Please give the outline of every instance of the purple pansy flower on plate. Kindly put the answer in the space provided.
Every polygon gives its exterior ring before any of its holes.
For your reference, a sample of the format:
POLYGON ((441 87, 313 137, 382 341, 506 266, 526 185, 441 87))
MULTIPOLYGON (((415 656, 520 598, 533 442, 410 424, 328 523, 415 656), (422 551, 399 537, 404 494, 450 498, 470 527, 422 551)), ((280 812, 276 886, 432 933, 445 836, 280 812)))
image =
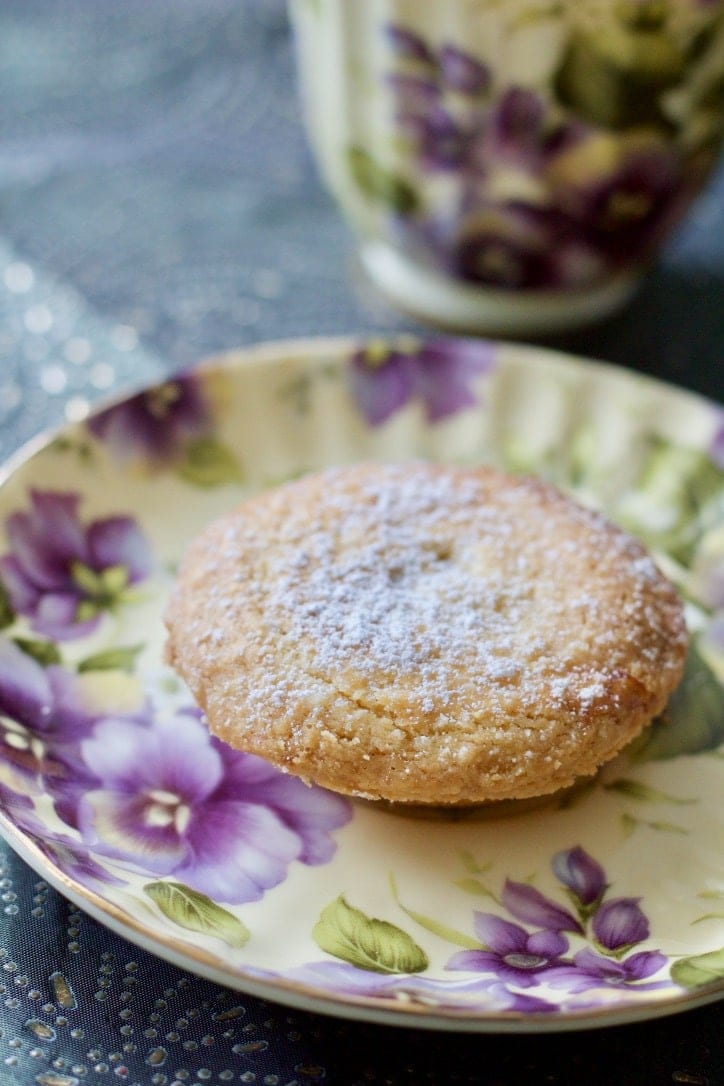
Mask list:
POLYGON ((9 550, 0 560, 0 573, 13 611, 28 618, 34 630, 53 640, 66 640, 84 636, 92 632, 100 622, 101 614, 123 602, 129 588, 144 580, 153 566, 150 548, 134 518, 119 515, 95 520, 86 525, 81 522, 78 511, 80 494, 35 490, 30 491, 30 510, 13 513, 5 522, 9 550))
POLYGON ((580 846, 557 853, 552 860, 553 871, 557 878, 567 889, 578 906, 586 910, 597 905, 608 887, 604 870, 601 865, 586 853, 580 846))
POLYGON ((353 397, 363 415, 371 426, 380 426, 409 402, 415 400, 423 404, 428 421, 436 422, 452 416, 477 402, 472 386, 477 377, 490 371, 494 364, 494 347, 488 342, 449 338, 434 338, 422 342, 410 337, 388 342, 369 342, 359 348, 350 360, 350 375, 353 397))
POLYGON ((211 744, 220 754, 224 767, 223 779, 214 793, 216 802, 237 802, 242 795, 247 803, 270 808, 277 819, 297 837, 299 846, 298 861, 313 866, 329 862, 337 848, 329 830, 346 824, 351 815, 351 809, 346 799, 320 788, 309 788, 296 777, 280 772, 263 759, 235 751, 214 737, 211 744))
POLYGON ((0 642, 0 783, 6 804, 17 803, 20 796, 37 796, 44 791, 53 798, 60 814, 93 779, 80 756, 79 743, 92 732, 94 725, 114 708, 114 718, 141 719, 145 711, 143 698, 135 679, 124 674, 105 672, 79 674, 56 664, 44 667, 10 640, 2 638, 0 642))
POLYGON ((613 954, 621 954, 630 947, 647 939, 649 935, 649 922, 639 906, 639 899, 629 898, 619 898, 604 902, 596 912, 593 919, 593 932, 599 946, 613 954))
POLYGON ((17 733, 9 722, 3 721, 0 724, 0 811, 11 816, 15 825, 27 828, 26 820, 30 818, 31 824, 35 823, 33 798, 42 792, 38 770, 38 758, 22 728, 17 733))
POLYGON ((94 724, 106 714, 110 705, 123 706, 122 715, 137 716, 143 712, 143 700, 136 681, 129 676, 119 676, 112 672, 92 673, 77 673, 55 664, 44 667, 10 640, 0 637, 0 714, 25 729, 29 737, 57 747, 72 745, 90 734, 94 724), (99 684, 106 684, 108 707, 104 703, 99 684), (123 692, 119 689, 116 680, 123 686, 123 692))
POLYGON ((118 878, 96 861, 89 849, 76 840, 65 834, 48 835, 47 830, 43 835, 37 834, 33 835, 33 840, 42 853, 67 876, 86 888, 96 891, 106 886, 121 886, 126 884, 124 880, 118 878))
POLYGON ((633 987, 637 990, 650 990, 669 985, 669 979, 644 983, 667 964, 667 957, 658 950, 638 952, 621 961, 598 954, 590 948, 584 948, 575 954, 572 963, 552 970, 545 980, 554 989, 564 989, 571 994, 589 991, 594 988, 633 987))
POLYGON ((295 781, 291 786, 275 788, 268 768, 252 755, 241 755, 211 738, 195 712, 180 712, 169 718, 158 717, 151 725, 130 721, 101 721, 82 745, 83 760, 97 783, 79 795, 71 818, 83 840, 97 854, 131 865, 134 869, 158 877, 171 876, 215 900, 237 903, 256 900, 286 877, 288 866, 295 860, 313 864, 326 861, 334 848, 327 835, 350 819, 350 806, 338 797, 295 781))
POLYGON ((87 427, 96 438, 104 443, 117 463, 136 472, 172 471, 194 486, 207 488, 239 482, 242 473, 235 451, 220 439, 217 425, 230 389, 226 375, 221 368, 181 374, 110 407, 91 418, 87 427))
POLYGON ((557 1010, 557 1006, 543 998, 526 993, 512 991, 496 979, 483 977, 438 980, 417 975, 386 975, 361 969, 344 962, 317 961, 293 968, 281 974, 252 969, 248 972, 263 979, 282 976, 284 980, 322 991, 408 1003, 412 1002, 423 1006, 467 1010, 483 1010, 494 1012, 513 1012, 529 1014, 548 1013, 557 1010))
POLYGON ((466 970, 494 974, 501 982, 523 988, 536 986, 545 979, 544 974, 566 962, 563 956, 569 949, 568 940, 559 931, 541 930, 530 933, 520 926, 493 914, 475 912, 474 930, 483 945, 483 949, 464 950, 454 955, 447 963, 447 968, 453 970, 466 970))
POLYGON ((137 460, 152 464, 171 463, 180 457, 188 444, 207 435, 213 427, 213 414, 202 380, 198 375, 179 375, 114 405, 94 416, 88 423, 90 431, 109 446, 117 459, 123 462, 137 460))
POLYGON ((520 920, 554 932, 567 931, 579 933, 583 930, 577 919, 566 909, 554 902, 530 885, 507 879, 502 894, 502 902, 511 914, 520 920))
POLYGON ((518 988, 529 989, 541 985, 573 994, 587 992, 597 988, 626 987, 636 989, 659 988, 666 981, 645 982, 668 963, 666 957, 658 949, 627 953, 649 937, 649 923, 637 899, 625 897, 604 900, 609 886, 602 866, 579 846, 556 853, 552 862, 553 872, 568 892, 580 919, 530 885, 506 880, 500 901, 515 918, 538 928, 532 931, 494 914, 474 913, 474 929, 482 947, 457 952, 448 962, 447 969, 468 970, 495 977, 498 982, 518 988), (569 948, 569 939, 562 931, 570 932, 573 939, 585 939, 588 944, 574 953, 569 948))

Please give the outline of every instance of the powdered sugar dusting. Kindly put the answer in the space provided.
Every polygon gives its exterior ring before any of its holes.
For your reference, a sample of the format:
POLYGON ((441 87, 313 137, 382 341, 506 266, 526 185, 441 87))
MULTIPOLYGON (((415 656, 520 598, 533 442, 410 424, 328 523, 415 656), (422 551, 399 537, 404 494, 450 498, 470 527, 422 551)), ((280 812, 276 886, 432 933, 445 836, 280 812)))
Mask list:
MULTIPOLYGON (((472 483, 454 486, 449 478, 396 472, 393 486, 369 485, 362 489, 355 504, 330 489, 325 496, 336 517, 308 535, 301 553, 285 547, 275 563, 273 581, 265 602, 273 613, 288 615, 292 637, 312 647, 313 666, 325 674, 340 675, 352 666, 357 673, 384 683, 397 683, 405 676, 415 675, 421 710, 444 709, 453 685, 451 673, 473 659, 480 677, 510 681, 519 674, 520 664, 506 655, 511 646, 505 629, 518 618, 517 587, 495 569, 473 577, 457 537, 470 520, 470 509, 479 506, 480 494, 472 483)), ((507 535, 511 527, 498 522, 497 533, 507 535)), ((389 469, 383 478, 390 483, 389 469)))
MULTIPOLYGON (((257 547, 255 522, 230 524, 224 538, 224 562, 238 562, 239 596, 225 602, 229 610, 252 607, 264 617, 253 638, 294 645, 305 662, 302 675, 271 667, 250 696, 273 706, 283 704, 295 683, 299 695, 313 701, 319 683, 329 683, 359 699, 381 706, 393 690, 413 697, 420 714, 474 711, 474 700, 484 690, 489 709, 504 712, 512 698, 527 711, 545 696, 552 708, 576 698, 583 712, 606 696, 606 674, 588 659, 593 640, 597 656, 615 656, 619 631, 592 588, 579 586, 587 554, 591 569, 613 550, 619 565, 625 565, 635 585, 649 585, 657 573, 652 562, 622 536, 619 542, 597 514, 568 504, 563 518, 531 509, 528 489, 514 486, 490 499, 478 477, 431 472, 421 465, 387 465, 350 487, 345 471, 328 470, 311 507, 279 506, 280 521, 274 541, 259 552, 255 577, 239 555, 257 547), (572 531, 573 539, 561 532, 561 519, 572 531)), ((637 591, 622 603, 626 618, 645 623, 644 606, 637 591)))

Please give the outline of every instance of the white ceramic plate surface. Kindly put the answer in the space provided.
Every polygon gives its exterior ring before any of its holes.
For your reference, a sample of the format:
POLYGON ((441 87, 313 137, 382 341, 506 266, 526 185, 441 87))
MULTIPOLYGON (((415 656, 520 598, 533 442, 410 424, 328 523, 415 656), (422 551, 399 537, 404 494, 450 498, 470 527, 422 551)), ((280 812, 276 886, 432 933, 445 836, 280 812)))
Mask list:
POLYGON ((117 403, 18 457, 8 466, 0 496, 0 614, 0 827, 12 846, 49 881, 102 922, 146 948, 227 986, 314 1011, 418 1027, 486 1031, 564 1030, 640 1020, 691 1008, 724 995, 724 688, 724 417, 718 407, 690 394, 612 367, 511 344, 404 337, 387 341, 327 340, 274 344, 225 356, 117 403), (420 818, 314 790, 210 739, 187 692, 163 662, 163 607, 184 544, 211 519, 251 493, 331 463, 412 457, 492 464, 545 476, 642 538, 685 597, 692 637, 687 673, 667 716, 585 788, 536 806, 420 818))

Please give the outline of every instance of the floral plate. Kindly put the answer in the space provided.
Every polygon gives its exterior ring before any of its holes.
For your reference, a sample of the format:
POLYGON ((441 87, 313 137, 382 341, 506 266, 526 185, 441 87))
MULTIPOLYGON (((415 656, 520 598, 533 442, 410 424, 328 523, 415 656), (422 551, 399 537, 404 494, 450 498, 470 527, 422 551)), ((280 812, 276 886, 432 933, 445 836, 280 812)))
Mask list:
POLYGON ((724 412, 698 397, 615 368, 525 347, 466 340, 401 338, 388 341, 325 340, 273 345, 228 355, 106 408, 9 465, 0 495, 0 730, 0 824, 11 845, 61 891, 127 938, 220 983, 311 1010, 396 1024, 460 1030, 562 1030, 625 1022, 683 1010, 724 996, 724 427, 724 412), (162 611, 176 563, 187 540, 214 516, 251 492, 334 462, 415 457, 494 463, 548 477, 644 539, 686 600, 692 637, 687 672, 663 719, 589 784, 534 808, 505 805, 444 818, 355 802, 314 789, 210 738, 185 688, 164 664, 162 611))

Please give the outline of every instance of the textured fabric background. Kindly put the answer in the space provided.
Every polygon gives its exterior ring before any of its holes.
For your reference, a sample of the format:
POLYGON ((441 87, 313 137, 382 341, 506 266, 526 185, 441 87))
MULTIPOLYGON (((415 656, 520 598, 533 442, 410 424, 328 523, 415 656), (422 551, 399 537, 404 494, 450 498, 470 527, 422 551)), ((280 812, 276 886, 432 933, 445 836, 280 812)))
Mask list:
MULTIPOLYGON (((0 0, 0 457, 13 453, 25 440, 66 418, 80 418, 93 400, 145 383, 210 352, 266 339, 416 328, 378 297, 358 272, 349 235, 319 186, 299 122, 288 23, 280 0, 0 0)), ((0 1084, 184 1086, 230 1082, 283 1086, 330 1083, 370 1086, 540 1083, 716 1086, 724 1081, 720 1005, 673 1019, 594 1033, 518 1038, 418 1034, 301 1014, 226 991, 182 973, 114 936, 66 902, 2 844, 0 861, 0 1084)), ((649 372, 724 401, 724 170, 702 198, 628 310, 600 327, 556 340, 557 345, 649 372)))

